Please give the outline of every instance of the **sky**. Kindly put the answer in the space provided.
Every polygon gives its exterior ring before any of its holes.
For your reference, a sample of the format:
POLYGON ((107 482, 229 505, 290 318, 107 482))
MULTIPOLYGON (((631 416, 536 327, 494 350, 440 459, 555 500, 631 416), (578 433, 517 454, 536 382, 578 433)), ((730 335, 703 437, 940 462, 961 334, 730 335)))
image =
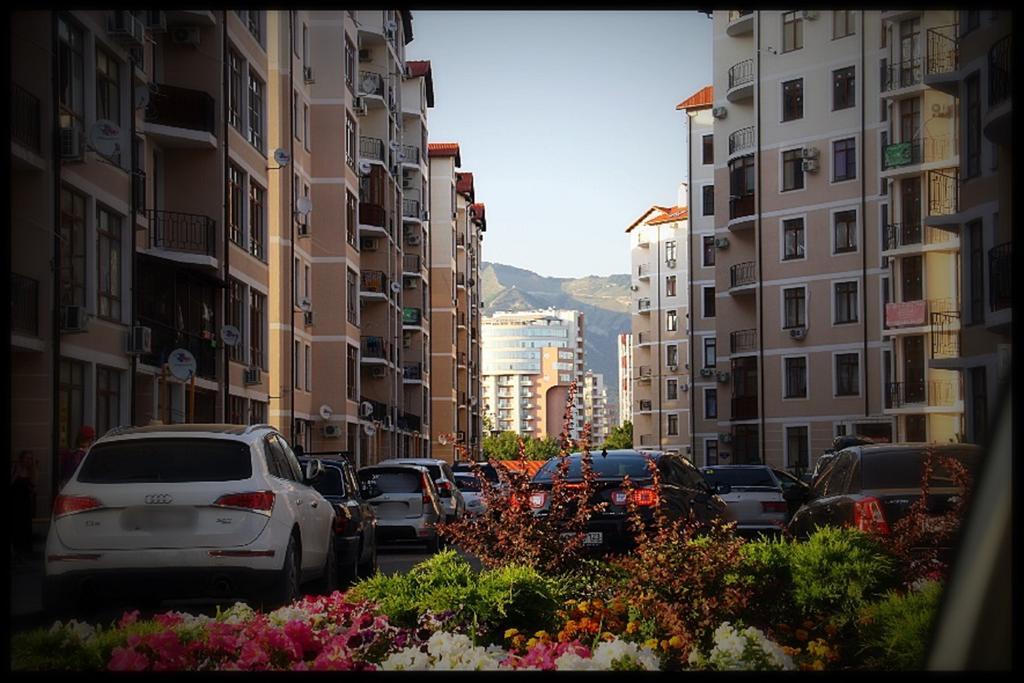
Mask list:
POLYGON ((487 206, 487 222, 482 259, 528 269, 546 276, 574 277, 628 273, 630 269, 626 227, 653 204, 674 205, 686 172, 685 114, 674 106, 711 82, 711 20, 696 11, 658 12, 515 12, 413 11, 413 40, 406 48, 407 60, 431 60, 435 106, 427 112, 430 142, 459 142, 463 171, 473 172, 476 199, 487 206))

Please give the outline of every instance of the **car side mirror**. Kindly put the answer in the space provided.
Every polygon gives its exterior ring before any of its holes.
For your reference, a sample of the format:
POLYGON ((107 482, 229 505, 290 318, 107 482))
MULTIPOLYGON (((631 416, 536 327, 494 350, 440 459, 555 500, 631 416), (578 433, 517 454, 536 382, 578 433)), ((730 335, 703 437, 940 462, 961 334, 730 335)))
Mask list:
POLYGON ((317 459, 306 462, 304 475, 305 483, 309 484, 313 482, 323 474, 324 470, 322 462, 317 459))
POLYGON ((715 492, 719 495, 723 495, 731 493, 732 488, 731 485, 724 483, 720 483, 715 486, 715 492))

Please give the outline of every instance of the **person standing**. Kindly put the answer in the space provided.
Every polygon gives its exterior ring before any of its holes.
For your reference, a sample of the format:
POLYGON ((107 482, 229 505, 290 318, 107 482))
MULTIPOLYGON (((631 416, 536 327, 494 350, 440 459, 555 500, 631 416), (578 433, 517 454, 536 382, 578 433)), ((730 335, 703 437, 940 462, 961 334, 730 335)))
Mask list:
POLYGON ((61 475, 59 488, 61 489, 71 478, 95 439, 95 430, 90 425, 83 425, 79 430, 77 442, 77 448, 73 450, 69 449, 62 453, 60 473, 61 475))
POLYGON ((23 450, 16 461, 12 464, 11 477, 11 492, 12 544, 15 551, 26 556, 31 554, 32 548, 32 522, 34 514, 35 503, 36 462, 33 452, 29 450, 23 450))

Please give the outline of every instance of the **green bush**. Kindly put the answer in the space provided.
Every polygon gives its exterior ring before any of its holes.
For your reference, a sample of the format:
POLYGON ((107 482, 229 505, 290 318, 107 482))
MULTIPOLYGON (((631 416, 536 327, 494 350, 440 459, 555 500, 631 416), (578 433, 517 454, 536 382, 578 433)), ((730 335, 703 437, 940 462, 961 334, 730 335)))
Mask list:
POLYGON ((925 583, 918 591, 902 594, 890 592, 880 601, 866 605, 860 612, 860 636, 864 647, 865 663, 872 668, 911 670, 924 668, 930 633, 937 612, 944 585, 935 581, 925 583))
POLYGON ((754 593, 748 607, 747 621, 765 626, 791 621, 795 617, 791 595, 792 589, 792 574, 791 567, 792 543, 782 538, 762 538, 744 543, 740 550, 741 562, 735 581, 752 589, 754 593))
POLYGON ((34 671, 50 670, 57 671, 104 670, 114 648, 125 646, 129 636, 160 632, 162 628, 157 622, 147 621, 120 628, 96 629, 93 637, 81 638, 70 635, 67 629, 40 629, 14 634, 11 639, 11 670, 34 671))

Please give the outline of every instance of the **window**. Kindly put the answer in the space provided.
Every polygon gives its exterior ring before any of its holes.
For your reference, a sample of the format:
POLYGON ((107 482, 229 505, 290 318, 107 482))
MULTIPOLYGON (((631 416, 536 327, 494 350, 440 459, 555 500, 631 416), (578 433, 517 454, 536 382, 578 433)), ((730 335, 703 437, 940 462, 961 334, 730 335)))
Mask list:
POLYGON ((975 72, 966 79, 966 122, 965 153, 966 161, 965 168, 965 177, 973 177, 980 174, 981 158, 981 119, 979 74, 975 72))
POLYGON ((263 12, 256 10, 249 10, 239 13, 246 15, 242 18, 245 20, 248 29, 259 44, 263 46, 263 12))
POLYGON ((675 274, 670 276, 666 276, 666 281, 665 286, 666 292, 666 296, 676 296, 676 278, 675 274))
POLYGON ((264 85, 254 72, 250 70, 249 77, 249 98, 248 102, 249 116, 248 140, 258 151, 264 151, 264 137, 263 130, 264 104, 263 99, 264 85))
POLYGON ((298 101, 299 97, 297 91, 293 91, 291 111, 291 124, 293 137, 297 139, 301 139, 298 124, 298 101))
POLYGON ((797 11, 791 11, 782 13, 783 27, 783 53, 803 48, 803 41, 802 22, 797 11))
POLYGON ((59 99, 61 110, 61 126, 69 126, 72 118, 81 122, 84 117, 84 36, 82 30, 64 17, 59 17, 58 22, 59 45, 58 50, 58 77, 59 99))
POLYGON ((311 380, 312 374, 311 370, 312 366, 312 353, 310 345, 305 345, 304 370, 305 368, 305 389, 310 392, 312 383, 311 380))
POLYGON ((855 67, 852 66, 833 71, 833 110, 839 110, 854 107, 856 103, 855 90, 855 67))
POLYGON ((677 436, 679 432, 678 433, 679 423, 679 418, 678 414, 669 414, 667 417, 667 432, 669 436, 677 436))
POLYGON ((666 345, 666 364, 670 366, 678 366, 678 345, 674 344, 666 345))
POLYGON ((795 218, 783 221, 783 239, 784 251, 783 260, 802 259, 805 257, 805 243, 804 218, 795 218))
POLYGON ((250 400, 250 424, 267 424, 267 403, 253 400, 250 400))
POLYGON ((108 119, 121 126, 121 105, 120 64, 109 53, 102 49, 96 49, 96 114, 97 120, 108 119))
POLYGON ((302 359, 301 352, 301 342, 295 340, 292 359, 293 367, 293 382, 292 386, 296 388, 301 388, 300 379, 302 375, 301 364, 302 359))
POLYGON ((856 251, 857 247, 856 227, 857 219, 857 214, 856 210, 837 211, 834 215, 834 249, 833 253, 837 254, 856 251))
POLYGON ((254 256, 265 261, 264 239, 265 231, 265 215, 264 211, 265 203, 265 190, 254 183, 250 183, 249 231, 249 252, 254 256))
POLYGON ((122 373, 117 370, 97 365, 96 370, 96 435, 102 435, 112 428, 121 425, 120 412, 121 380, 122 373))
POLYGON ((359 285, 359 279, 357 274, 350 268, 347 272, 347 318, 348 322, 354 325, 359 325, 357 315, 358 307, 359 285))
POLYGON ((923 299, 923 288, 922 255, 907 256, 900 259, 902 302, 914 301, 918 301, 923 299))
POLYGON ((85 289, 86 247, 85 239, 86 225, 86 197, 66 187, 61 188, 61 210, 60 235, 62 247, 60 251, 61 267, 60 279, 61 287, 60 301, 62 305, 85 305, 86 293, 85 289))
POLYGON ((239 425, 247 423, 245 406, 246 400, 242 396, 229 395, 228 402, 228 422, 231 424, 237 424, 239 425))
POLYGON ((714 287, 703 287, 703 309, 702 318, 712 318, 716 316, 715 306, 716 300, 714 287))
POLYGON ((678 380, 674 379, 668 379, 666 383, 666 396, 667 400, 678 400, 678 380))
POLYGON ((346 377, 347 395, 348 399, 354 401, 358 400, 357 384, 358 370, 359 361, 358 356, 358 348, 350 345, 347 345, 347 373, 346 377))
POLYGON ((703 358, 704 368, 709 368, 714 369, 717 363, 716 354, 716 337, 705 337, 703 342, 704 352, 703 358))
POLYGON ((852 35, 855 33, 854 11, 850 10, 833 10, 833 39, 837 39, 852 35))
POLYGON ((783 101, 782 120, 784 122, 803 118, 803 97, 802 92, 803 78, 787 81, 782 83, 782 97, 783 101))
POLYGON ((982 220, 977 220, 967 224, 969 274, 969 303, 968 318, 969 324, 979 324, 984 322, 984 251, 982 239, 982 220))
POLYGON ((717 408, 717 388, 706 388, 704 391, 704 419, 715 419, 718 417, 717 408))
POLYGON ((805 356, 791 357, 784 358, 785 378, 785 389, 784 398, 807 398, 807 361, 805 356))
POLYGON ((676 310, 668 310, 666 313, 666 331, 677 331, 678 327, 678 321, 677 314, 676 310))
POLYGON ((304 147, 308 152, 310 149, 310 129, 309 108, 308 104, 303 103, 303 141, 304 147))
POLYGON ((228 219, 229 239, 236 244, 244 248, 245 247, 243 226, 244 222, 244 193, 243 189, 244 183, 244 173, 237 167, 229 163, 228 178, 228 219))
POLYGON ((705 466, 718 465, 718 444, 717 439, 709 439, 705 441, 705 466))
POLYGON ((356 126, 354 121, 350 115, 346 114, 345 139, 345 144, 346 164, 354 171, 356 168, 357 145, 356 132, 356 126))
POLYGON ((714 160, 713 143, 713 135, 704 135, 702 138, 702 163, 705 165, 713 164, 714 160))
POLYGON ((228 116, 230 125, 240 132, 243 132, 241 115, 243 96, 242 58, 233 50, 229 50, 229 81, 228 104, 228 116))
POLYGON ((250 323, 249 336, 250 350, 249 357, 251 365, 259 367, 264 370, 268 369, 264 355, 264 329, 265 323, 264 318, 266 307, 266 296, 251 289, 250 300, 250 323))
POLYGON ((784 309, 784 329, 806 326, 806 291, 804 287, 795 287, 791 288, 783 289, 784 309))
POLYGON ((714 266, 716 253, 715 240, 714 236, 704 236, 702 239, 702 249, 703 257, 702 266, 707 267, 714 266))
MULTIPOLYGON (((84 422, 84 381, 86 364, 61 357, 59 373, 59 422, 58 426, 59 434, 59 444, 61 449, 68 449, 77 448, 77 439, 79 431, 84 422)), ((62 473, 63 477, 69 477, 67 473, 62 473)))
POLYGON ((355 96, 355 90, 354 85, 356 66, 356 50, 350 39, 346 35, 345 42, 345 82, 348 89, 353 96, 355 96))
POLYGON ((856 145, 854 137, 833 142, 833 180, 836 182, 850 180, 856 178, 856 145))
POLYGON ((729 162, 730 187, 729 218, 732 219, 753 214, 755 209, 754 193, 755 187, 755 171, 753 155, 746 155, 729 162))
POLYGON ((310 265, 304 263, 303 270, 303 278, 304 294, 306 297, 311 299, 311 270, 310 265))
POLYGON ((714 185, 709 185, 702 188, 702 211, 704 216, 710 216, 714 215, 714 185))
MULTIPOLYGON (((240 335, 244 338, 244 323, 245 287, 241 282, 229 277, 229 301, 226 313, 226 324, 233 326, 239 330, 240 335)), ((230 359, 240 362, 244 361, 244 345, 241 337, 236 345, 227 347, 230 359)))
POLYGON ((857 300, 858 288, 858 284, 855 280, 851 282, 842 282, 834 284, 835 300, 835 324, 854 323, 858 321, 858 304, 857 300))
POLYGON ((665 256, 666 262, 671 261, 675 261, 676 259, 677 248, 676 241, 667 241, 665 244, 665 256))
POLYGON ((357 236, 357 202, 356 198, 352 193, 347 191, 346 194, 346 237, 348 244, 358 249, 357 236))
POLYGON ((806 470, 809 466, 809 458, 808 429, 806 426, 791 427, 787 426, 785 429, 786 433, 786 464, 788 468, 799 470, 806 470))
POLYGON ((859 394, 859 356, 855 353, 843 353, 835 355, 836 379, 836 396, 855 396, 859 394))
POLYGON ((304 67, 309 66, 309 53, 308 26, 304 24, 302 26, 302 63, 304 67))
POLYGON ((301 262, 299 257, 294 257, 293 262, 293 269, 291 274, 293 285, 293 295, 296 302, 301 301, 303 295, 301 289, 301 282, 299 278, 299 275, 301 271, 301 262))
POLYGON ((782 153, 783 172, 783 191, 803 189, 804 185, 804 176, 802 168, 802 152, 800 148, 792 150, 786 151, 782 153))
POLYGON ((97 207, 98 290, 97 313, 98 317, 119 321, 121 317, 121 262, 122 218, 103 207, 97 207))

